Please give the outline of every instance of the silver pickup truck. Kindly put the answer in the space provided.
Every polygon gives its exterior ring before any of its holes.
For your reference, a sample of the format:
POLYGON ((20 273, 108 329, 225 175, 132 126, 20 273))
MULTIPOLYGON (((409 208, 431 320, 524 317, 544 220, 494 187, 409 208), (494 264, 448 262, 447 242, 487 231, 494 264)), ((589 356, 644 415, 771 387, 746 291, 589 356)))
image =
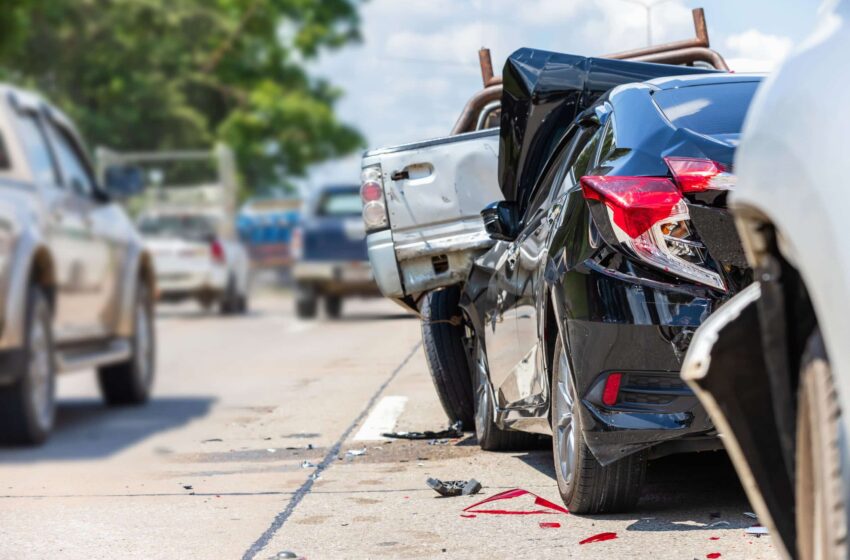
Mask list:
POLYGON ((47 437, 54 423, 56 373, 70 370, 96 368, 102 395, 108 404, 137 404, 147 401, 154 375, 154 329, 151 304, 156 290, 152 263, 130 218, 98 182, 81 140, 67 118, 36 95, 0 84, 0 443, 39 443, 47 437))

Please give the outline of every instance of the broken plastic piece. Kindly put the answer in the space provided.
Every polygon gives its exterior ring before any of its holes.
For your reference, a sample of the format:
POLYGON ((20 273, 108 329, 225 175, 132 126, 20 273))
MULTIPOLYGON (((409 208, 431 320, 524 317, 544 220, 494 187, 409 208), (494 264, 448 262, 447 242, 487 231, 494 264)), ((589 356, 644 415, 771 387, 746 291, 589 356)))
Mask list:
POLYGON ((356 449, 348 450, 346 453, 347 456, 353 457, 365 455, 367 451, 365 447, 361 449, 356 449))
POLYGON ((461 514, 460 516, 463 518, 475 518, 478 516, 474 514, 461 514))
POLYGON ((554 514, 558 513, 569 514, 568 510, 541 497, 522 489, 512 489, 500 493, 467 507, 463 511, 472 513, 485 514, 508 515, 547 514, 554 514), (541 509, 518 509, 514 510, 500 509, 482 509, 482 506, 498 501, 510 500, 527 495, 534 498, 533 505, 541 509))
POLYGON ((716 536, 711 536, 713 537, 709 537, 709 540, 715 541, 720 539, 720 537, 716 536))
POLYGON ((426 484, 444 497, 453 497, 463 495, 471 495, 476 494, 481 490, 482 486, 477 480, 473 479, 466 481, 459 480, 457 481, 443 481, 433 478, 427 478, 426 484))
POLYGON ((709 559, 716 559, 721 557, 721 553, 717 552, 713 552, 715 553, 710 553, 706 555, 706 558, 709 559))
POLYGON ((316 465, 308 460, 304 460, 301 465, 301 468, 312 468, 316 467, 316 465))
POLYGON ((446 438, 450 439, 454 439, 463 437, 463 425, 461 421, 457 421, 447 429, 442 431, 406 432, 394 432, 382 433, 383 437, 399 439, 420 440, 437 440, 446 438))
POLYGON ((549 528, 560 528, 562 524, 555 522, 540 522, 539 525, 540 528, 548 529, 549 528))
POLYGON ((617 538, 617 533, 611 532, 604 532, 592 536, 585 539, 579 542, 580 545, 589 544, 598 542, 602 542, 615 539, 617 538))

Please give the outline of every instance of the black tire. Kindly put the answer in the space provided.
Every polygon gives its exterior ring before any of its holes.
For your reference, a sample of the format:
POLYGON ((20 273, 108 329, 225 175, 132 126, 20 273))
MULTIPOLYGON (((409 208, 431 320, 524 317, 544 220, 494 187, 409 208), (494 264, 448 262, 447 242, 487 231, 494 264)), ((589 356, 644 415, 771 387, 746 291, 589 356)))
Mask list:
POLYGON ((476 435, 480 448, 487 451, 514 451, 535 448, 540 439, 537 435, 518 431, 500 429, 494 422, 495 414, 493 391, 489 380, 488 367, 486 353, 477 341, 475 345, 475 366, 473 385, 475 394, 474 401, 474 422, 476 435))
POLYGON ((567 509, 576 514, 593 514, 627 512, 634 509, 639 499, 646 472, 646 452, 637 452, 606 466, 600 464, 585 443, 582 427, 582 414, 577 410, 581 405, 578 401, 568 362, 559 339, 555 348, 551 388, 552 432, 553 457, 559 491, 567 509), (571 429, 572 435, 571 443, 568 442, 571 429))
POLYGON ((465 344, 461 310, 458 305, 461 291, 456 286, 443 289, 429 292, 423 297, 420 308, 421 312, 421 332, 427 364, 438 396, 443 409, 451 422, 461 421, 465 429, 470 430, 475 424, 474 393, 465 344))
POLYGON ((110 405, 141 405, 149 399, 155 374, 155 358, 156 354, 155 333, 153 314, 153 305, 149 289, 144 283, 140 282, 134 304, 134 330, 131 340, 131 356, 127 361, 100 367, 97 372, 101 394, 105 402, 110 405))
POLYGON ((31 286, 28 295, 25 323, 24 345, 20 352, 16 352, 3 362, 3 367, 12 368, 15 375, 19 376, 15 383, 0 389, 0 442, 7 444, 30 445, 42 443, 46 440, 52 429, 55 418, 55 402, 56 374, 51 312, 48 298, 42 289, 37 286, 31 286))
POLYGON ((820 332, 816 330, 810 337, 801 363, 798 399, 796 480, 796 515, 799 558, 803 560, 845 560, 848 552, 847 517, 847 492, 843 485, 842 474, 848 465, 841 465, 841 412, 829 362, 820 332))
POLYGON ((340 296, 332 295, 324 297, 324 305, 327 316, 332 319, 339 319, 342 313, 343 301, 340 296))
POLYGON ((296 286, 296 316, 301 319, 313 319, 317 316, 318 299, 315 288, 312 285, 300 284, 296 286))
POLYGON ((219 303, 219 312, 223 315, 231 315, 237 313, 239 309, 239 296, 235 278, 230 277, 226 288, 219 303))

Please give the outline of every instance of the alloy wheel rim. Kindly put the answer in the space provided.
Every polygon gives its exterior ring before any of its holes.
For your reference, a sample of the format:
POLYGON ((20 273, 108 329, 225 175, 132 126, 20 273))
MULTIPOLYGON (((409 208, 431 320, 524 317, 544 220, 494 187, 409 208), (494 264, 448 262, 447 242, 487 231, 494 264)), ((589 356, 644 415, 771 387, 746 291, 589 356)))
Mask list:
POLYGON ((29 372, 31 387, 31 398, 36 420, 42 429, 48 429, 52 424, 55 410, 53 404, 54 380, 52 375, 50 342, 48 332, 42 317, 38 315, 32 322, 29 334, 29 372))
POLYGON ((569 484, 572 480, 575 467, 575 453, 574 405, 573 388, 566 354, 563 349, 559 357, 557 384, 556 382, 554 415, 555 421, 555 434, 557 449, 557 459, 562 479, 569 484))

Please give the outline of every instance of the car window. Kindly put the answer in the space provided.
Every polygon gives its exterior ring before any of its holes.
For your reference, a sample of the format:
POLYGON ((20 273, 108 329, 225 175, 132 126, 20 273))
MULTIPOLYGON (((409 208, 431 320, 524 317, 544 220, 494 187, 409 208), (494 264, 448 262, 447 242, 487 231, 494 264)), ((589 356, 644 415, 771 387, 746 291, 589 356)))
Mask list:
POLYGON ((353 191, 351 192, 333 192, 325 194, 322 198, 319 205, 317 214, 320 216, 335 217, 351 217, 360 216, 362 211, 362 204, 359 192, 353 191))
POLYGON ((59 184, 58 176, 52 155, 41 123, 36 115, 29 113, 19 113, 17 118, 20 140, 32 170, 34 180, 40 184, 50 184, 55 185, 59 184))
POLYGON ((150 215, 142 216, 139 221, 139 230, 145 237, 172 238, 199 241, 205 241, 215 236, 216 232, 217 221, 211 216, 193 214, 178 215, 150 215))
POLYGON ((736 82, 699 85, 666 90, 660 90, 653 93, 653 100, 671 123, 680 128, 686 128, 702 134, 739 134, 749 106, 760 82, 736 82))
POLYGON ((51 137, 63 175, 65 185, 78 195, 86 197, 93 197, 95 189, 94 181, 80 153, 80 149, 67 133, 54 125, 50 124, 51 137))

